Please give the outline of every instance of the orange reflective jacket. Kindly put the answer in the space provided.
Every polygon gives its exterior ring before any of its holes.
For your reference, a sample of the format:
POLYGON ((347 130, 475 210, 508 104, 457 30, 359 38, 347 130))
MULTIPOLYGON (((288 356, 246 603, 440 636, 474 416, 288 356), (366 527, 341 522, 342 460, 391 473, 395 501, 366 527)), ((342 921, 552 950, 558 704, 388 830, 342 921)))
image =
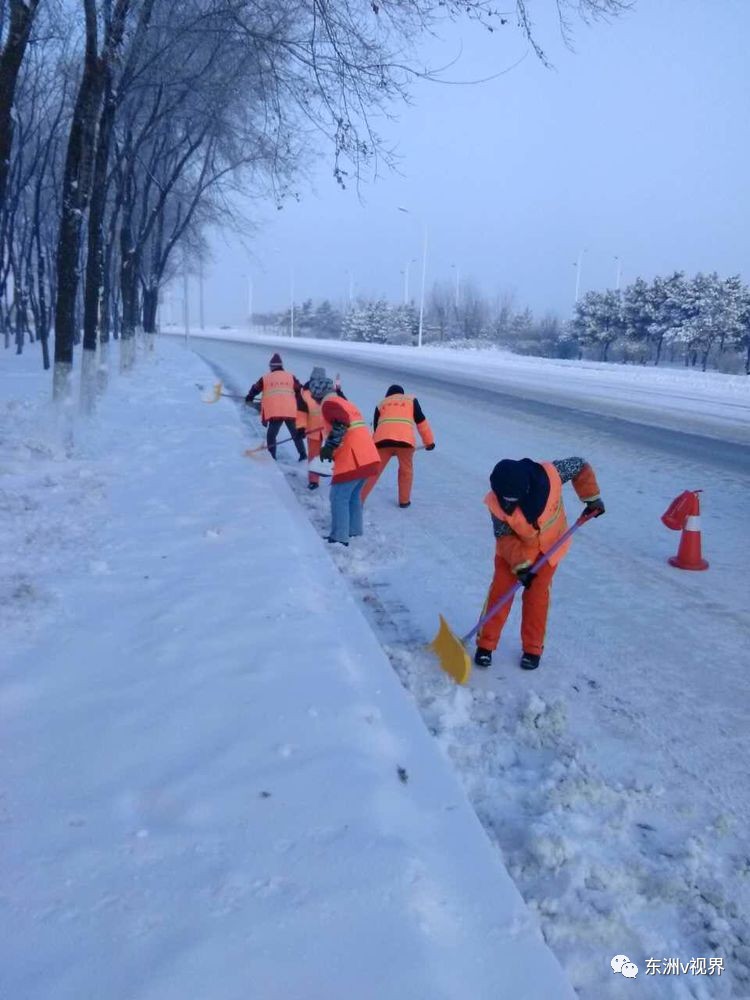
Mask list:
MULTIPOLYGON (((379 403, 377 408, 379 416, 374 434, 374 438, 376 445, 382 442, 397 442, 412 447, 416 446, 414 412, 414 397, 404 394, 393 394, 386 397, 379 403)), ((434 443, 432 432, 427 419, 416 425, 425 446, 434 443)))
POLYGON ((303 389, 301 394, 303 399, 307 405, 308 409, 307 413, 302 415, 306 417, 305 425, 308 435, 322 435, 323 429, 322 407, 320 402, 316 401, 312 395, 309 389, 303 389))
POLYGON ((334 453, 334 482, 354 478, 354 474, 361 470, 363 477, 371 476, 380 466, 380 457, 371 433, 358 408, 348 400, 336 397, 337 405, 345 410, 349 418, 349 426, 340 444, 334 453))
MULTIPOLYGON (((513 534, 497 538, 497 551, 514 572, 531 566, 541 553, 546 553, 567 529, 567 522, 562 499, 562 481, 553 463, 540 463, 548 476, 550 484, 549 496, 536 528, 528 522, 518 506, 510 516, 504 512, 494 492, 490 491, 485 498, 485 503, 495 518, 508 524, 513 534)), ((557 565, 567 552, 570 546, 569 540, 548 560, 552 566, 557 565)))
POLYGON ((261 420, 265 421, 279 419, 296 419, 297 407, 294 386, 294 377, 291 373, 283 371, 274 371, 262 376, 261 420))

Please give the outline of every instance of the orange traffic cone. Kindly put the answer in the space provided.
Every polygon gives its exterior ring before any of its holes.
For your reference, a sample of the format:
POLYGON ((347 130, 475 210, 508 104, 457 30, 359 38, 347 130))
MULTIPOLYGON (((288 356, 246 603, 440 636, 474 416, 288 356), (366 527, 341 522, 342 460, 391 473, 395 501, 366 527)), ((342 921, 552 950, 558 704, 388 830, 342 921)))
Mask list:
POLYGON ((701 544, 699 491, 686 491, 674 500, 662 517, 662 522, 672 530, 682 530, 677 556, 668 559, 671 565, 681 569, 697 571, 709 569, 709 563, 702 557, 701 544))

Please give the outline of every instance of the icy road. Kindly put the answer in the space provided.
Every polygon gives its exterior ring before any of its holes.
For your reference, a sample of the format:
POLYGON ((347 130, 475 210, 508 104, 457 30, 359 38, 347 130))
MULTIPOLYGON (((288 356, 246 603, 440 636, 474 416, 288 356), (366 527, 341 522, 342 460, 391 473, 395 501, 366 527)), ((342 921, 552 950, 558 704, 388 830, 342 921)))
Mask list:
MULTIPOLYGON (((477 355, 443 365, 408 352, 408 366, 385 350, 335 355, 336 344, 294 346, 278 341, 286 366, 305 382, 314 363, 341 374, 343 389, 368 418, 392 381, 417 396, 436 433, 437 449, 417 456, 412 508, 400 511, 395 502, 395 469, 389 466, 366 506, 366 538, 334 556, 364 605, 399 674, 418 702, 426 722, 456 765, 484 827, 501 849, 523 896, 538 910, 548 940, 583 997, 622 996, 620 976, 605 995, 588 965, 592 952, 626 953, 644 969, 647 958, 724 956, 722 980, 687 976, 659 982, 659 997, 750 996, 750 886, 748 721, 750 717, 750 629, 747 528, 750 511, 750 450, 747 446, 746 398, 736 393, 723 404, 703 407, 673 381, 638 392, 637 423, 616 414, 606 388, 565 376, 528 359, 515 387, 510 374, 500 386, 479 374, 477 355), (556 577, 545 653, 540 671, 531 676, 518 669, 518 620, 515 608, 489 674, 474 674, 468 689, 454 689, 424 652, 442 611, 459 632, 469 631, 479 613, 491 573, 494 540, 483 500, 492 466, 503 457, 561 458, 580 454, 596 468, 607 509, 607 516, 585 527, 556 577), (707 573, 680 572, 667 564, 679 541, 659 520, 670 501, 684 489, 702 489, 703 546, 711 567, 707 573), (681 414, 691 433, 679 433, 681 414)), ((234 390, 243 392, 266 370, 271 346, 192 338, 192 346, 234 390)), ((293 451, 280 450, 282 468, 321 534, 327 525, 327 490, 310 496, 293 451)), ((573 490, 566 495, 569 514, 577 512, 573 490)), ((250 430, 261 433, 256 418, 244 414, 250 430)))

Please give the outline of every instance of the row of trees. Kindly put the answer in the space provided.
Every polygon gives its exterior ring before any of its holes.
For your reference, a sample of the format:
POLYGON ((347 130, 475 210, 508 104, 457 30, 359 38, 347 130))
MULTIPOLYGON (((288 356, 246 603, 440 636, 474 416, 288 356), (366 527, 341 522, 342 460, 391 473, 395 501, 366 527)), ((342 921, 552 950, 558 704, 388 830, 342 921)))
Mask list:
MULTIPOLYGON (((473 284, 467 283, 459 295, 453 285, 437 283, 426 298, 423 322, 424 343, 491 343, 508 347, 518 353, 565 358, 589 357, 656 365, 665 360, 704 368, 719 363, 731 367, 731 359, 743 354, 746 373, 750 373, 750 289, 736 276, 724 279, 715 274, 699 274, 689 280, 681 271, 666 277, 656 277, 650 282, 639 279, 622 291, 588 292, 576 306, 573 318, 567 323, 551 312, 537 319, 529 308, 516 308, 512 294, 493 299, 483 296, 473 284)), ((295 309, 294 330, 296 335, 396 344, 416 343, 420 316, 414 304, 392 305, 382 298, 361 298, 339 309, 326 300, 316 307, 310 300, 295 309)), ((292 329, 290 310, 272 319, 287 334, 292 329)))
MULTIPOLYGON (((248 226, 248 220, 237 218, 237 192, 250 204, 272 200, 279 207, 292 196, 318 135, 329 141, 334 179, 343 187, 366 167, 390 156, 372 122, 406 95, 411 77, 424 74, 413 55, 412 42, 442 20, 468 17, 491 29, 509 22, 488 0, 400 0, 387 4, 356 0, 171 0, 0 0, 0 329, 19 352, 30 339, 40 340, 45 367, 50 364, 48 341, 53 328, 56 394, 66 394, 76 347, 82 345, 84 374, 113 338, 120 338, 122 363, 129 365, 136 328, 154 332, 159 291, 173 273, 205 255, 208 226, 248 226)), ((619 12, 623 0, 553 0, 563 22, 569 8, 585 16, 619 12)), ((526 0, 515 0, 516 23, 533 44, 526 0)))
POLYGON ((682 271, 666 277, 655 277, 651 283, 639 278, 623 291, 588 292, 577 305, 569 330, 581 346, 599 351, 603 360, 607 359, 613 345, 619 345, 626 359, 658 365, 665 355, 671 363, 681 357, 686 365, 699 366, 705 371, 712 360, 717 361, 730 351, 745 353, 745 371, 750 375, 750 289, 737 275, 722 279, 715 273, 700 273, 688 279, 682 271))

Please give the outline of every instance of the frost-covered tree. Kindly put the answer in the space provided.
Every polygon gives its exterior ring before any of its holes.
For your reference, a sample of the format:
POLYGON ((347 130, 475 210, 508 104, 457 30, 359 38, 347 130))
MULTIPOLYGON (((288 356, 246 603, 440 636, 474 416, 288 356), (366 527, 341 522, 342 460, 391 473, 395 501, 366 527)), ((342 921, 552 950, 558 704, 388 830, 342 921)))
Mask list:
POLYGON ((325 300, 317 306, 313 317, 312 325, 315 336, 327 338, 337 338, 341 336, 342 322, 342 316, 333 306, 329 300, 325 300))
POLYGON ((586 346, 595 346, 601 348, 601 359, 606 361, 610 347, 618 338, 624 335, 626 328, 623 314, 622 297, 618 291, 608 290, 604 292, 589 291, 577 304, 572 324, 572 329, 580 344, 586 346))
POLYGON ((734 346, 745 352, 745 373, 750 376, 750 288, 743 285, 740 292, 737 310, 737 319, 734 331, 734 346))
POLYGON ((402 304, 392 308, 391 313, 391 330, 390 339, 395 343, 412 343, 418 335, 419 319, 417 309, 411 304, 402 304))
POLYGON ((740 295, 742 286, 739 278, 722 279, 714 272, 709 274, 699 273, 688 284, 686 290, 686 308, 688 316, 675 338, 685 346, 685 364, 696 365, 700 357, 702 370, 706 370, 711 352, 716 345, 725 343, 727 336, 732 337, 737 326, 741 304, 740 295))

